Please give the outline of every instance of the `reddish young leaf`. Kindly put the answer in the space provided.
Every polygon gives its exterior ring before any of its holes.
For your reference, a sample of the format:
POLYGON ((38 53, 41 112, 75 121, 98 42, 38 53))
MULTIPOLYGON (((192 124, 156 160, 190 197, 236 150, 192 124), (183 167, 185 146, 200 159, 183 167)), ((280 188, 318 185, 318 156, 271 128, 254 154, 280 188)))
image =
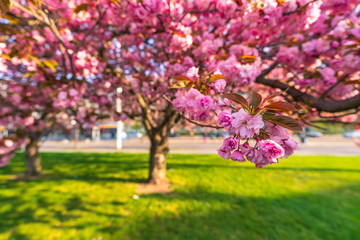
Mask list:
POLYGON ((246 99, 240 95, 235 93, 230 93, 223 95, 223 97, 233 101, 239 104, 243 107, 250 111, 250 108, 248 103, 246 99))
POLYGON ((278 102, 274 102, 270 103, 264 107, 264 109, 269 110, 271 110, 283 112, 293 111, 297 111, 297 109, 291 104, 287 102, 280 101, 278 102))
POLYGON ((277 92, 275 93, 274 93, 268 96, 264 99, 263 104, 267 102, 280 95, 281 95, 281 92, 277 92))
POLYGON ((286 116, 269 116, 267 119, 267 121, 271 122, 271 123, 279 125, 292 131, 305 134, 307 135, 303 130, 299 122, 296 120, 290 117, 286 116))
POLYGON ((258 107, 261 103, 262 102, 262 98, 261 95, 254 91, 251 93, 250 102, 250 106, 252 106, 254 110, 258 108, 258 107))
POLYGON ((180 75, 173 78, 177 81, 184 81, 184 80, 188 81, 192 81, 189 77, 182 75, 180 75))

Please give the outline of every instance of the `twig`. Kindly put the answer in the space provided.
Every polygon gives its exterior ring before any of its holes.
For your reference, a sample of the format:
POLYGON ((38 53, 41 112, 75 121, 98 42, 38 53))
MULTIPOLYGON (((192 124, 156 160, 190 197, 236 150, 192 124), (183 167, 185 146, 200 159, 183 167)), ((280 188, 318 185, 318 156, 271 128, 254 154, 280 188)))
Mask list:
POLYGON ((328 94, 337 86, 345 80, 349 75, 350 74, 345 74, 347 75, 342 76, 339 80, 325 91, 320 97, 322 99, 324 99, 327 95, 328 94))
POLYGON ((321 118, 329 119, 338 118, 354 114, 356 114, 360 111, 360 107, 358 107, 358 108, 351 112, 346 113, 338 115, 330 116, 322 116, 321 113, 323 112, 319 111, 318 116, 321 118))
MULTIPOLYGON (((223 127, 207 124, 203 124, 192 120, 186 117, 183 113, 179 112, 180 116, 189 122, 194 124, 198 126, 205 127, 213 128, 218 129, 223 129, 223 127)), ((166 96, 162 96, 165 100, 169 102, 169 104, 172 104, 172 101, 166 96)))
POLYGON ((98 24, 100 24, 101 21, 105 14, 108 9, 108 7, 100 14, 98 19, 92 27, 84 36, 74 49, 71 55, 74 55, 79 49, 83 44, 85 40, 95 29, 98 24))
POLYGON ((184 114, 180 113, 181 117, 182 117, 189 122, 194 124, 198 126, 205 127, 213 128, 218 129, 223 129, 224 127, 217 126, 206 124, 202 124, 198 122, 191 120, 183 115, 184 114))
POLYGON ((287 16, 300 11, 305 8, 312 3, 317 1, 319 0, 313 0, 300 7, 292 11, 283 13, 283 16, 287 16))

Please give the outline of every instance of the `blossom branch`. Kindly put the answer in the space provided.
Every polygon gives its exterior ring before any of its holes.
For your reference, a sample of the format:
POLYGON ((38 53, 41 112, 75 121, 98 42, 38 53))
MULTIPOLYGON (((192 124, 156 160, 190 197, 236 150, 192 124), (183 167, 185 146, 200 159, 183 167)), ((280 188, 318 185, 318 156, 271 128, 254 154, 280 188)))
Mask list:
POLYGON ((328 112, 332 113, 345 111, 358 108, 360 104, 360 93, 354 96, 346 99, 336 100, 326 100, 315 97, 301 91, 292 86, 278 80, 267 79, 264 77, 258 77, 255 81, 256 83, 260 83, 266 86, 283 90, 283 91, 287 90, 287 93, 291 96, 297 101, 301 102, 311 107, 315 108, 319 111, 328 112))
POLYGON ((74 55, 84 43, 86 39, 89 35, 93 33, 93 32, 97 26, 98 25, 99 25, 102 20, 108 9, 108 7, 101 13, 100 13, 99 17, 95 23, 92 27, 84 36, 74 49, 71 55, 74 55))
POLYGON ((203 124, 192 120, 184 116, 184 114, 180 114, 180 116, 189 122, 194 124, 198 126, 205 127, 207 127, 217 129, 223 129, 223 127, 219 126, 212 125, 208 124, 203 124))
POLYGON ((312 3, 317 1, 319 0, 313 0, 311 1, 300 7, 299 7, 296 9, 292 11, 283 13, 283 16, 287 16, 300 11, 302 10, 312 3))

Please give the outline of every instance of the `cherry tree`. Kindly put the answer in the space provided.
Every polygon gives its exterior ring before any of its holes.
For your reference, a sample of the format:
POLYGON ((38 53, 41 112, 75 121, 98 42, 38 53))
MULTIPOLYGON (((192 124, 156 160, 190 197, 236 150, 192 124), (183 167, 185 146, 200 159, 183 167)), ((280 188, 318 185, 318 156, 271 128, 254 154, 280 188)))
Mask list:
MULTIPOLYGON (((360 33, 358 0, 309 0, 287 1, 269 0, 249 1, 215 0, 175 1, 160 0, 123 1, 73 1, 61 2, 47 1, 34 13, 22 4, 16 3, 10 13, 21 15, 25 25, 31 26, 29 20, 35 20, 46 26, 37 30, 47 40, 54 39, 50 45, 41 49, 56 56, 56 76, 63 76, 66 89, 77 89, 81 82, 86 82, 85 86, 109 86, 102 91, 109 95, 119 87, 123 88, 123 115, 141 119, 151 141, 150 155, 149 182, 158 183, 166 181, 166 155, 169 151, 168 136, 171 128, 181 119, 203 126, 223 128, 233 135, 218 151, 221 156, 243 162, 243 157, 261 167, 278 161, 277 159, 291 154, 296 145, 284 135, 286 129, 302 131, 297 119, 303 124, 309 124, 312 119, 322 118, 333 119, 357 113, 360 104, 359 83, 360 54, 359 47, 360 33), (250 138, 259 144, 250 146, 250 138), (82 59, 77 67, 76 58, 82 59)), ((28 42, 34 42, 34 32, 26 30, 28 42)), ((94 90, 87 98, 99 98, 94 90)), ((26 46, 7 41, 17 46, 26 46)), ((107 106, 106 101, 98 106, 107 106)), ((8 66, 5 62, 3 68, 8 66)))
POLYGON ((96 28, 100 28, 100 21, 108 8, 93 4, 85 13, 82 5, 76 6, 71 2, 51 2, 51 7, 59 9, 56 13, 47 9, 50 5, 45 4, 41 7, 39 2, 12 2, 14 8, 4 16, 2 26, 4 30, 1 34, 6 41, 0 43, 1 64, 0 123, 9 129, 11 133, 0 141, 0 164, 5 165, 14 154, 15 150, 25 142, 27 174, 31 176, 38 175, 41 170, 41 166, 38 151, 40 137, 53 125, 57 123, 65 123, 75 119, 78 123, 95 123, 97 118, 109 114, 112 110, 116 95, 110 89, 109 83, 104 82, 106 64, 100 61, 100 50, 105 38, 103 35, 92 35, 89 41, 90 36, 96 28), (101 76, 101 81, 97 80, 101 76))
MULTIPOLYGON (((168 150, 167 138, 169 130, 178 118, 183 118, 203 126, 222 127, 216 123, 222 103, 220 98, 225 93, 250 93, 253 89, 265 97, 280 89, 283 101, 295 103, 297 118, 306 123, 317 117, 335 118, 344 115, 356 113, 360 104, 359 85, 359 12, 358 1, 343 0, 314 1, 172 1, 128 1, 127 8, 123 7, 128 22, 117 31, 122 34, 115 37, 119 44, 118 55, 112 55, 116 68, 122 69, 124 94, 127 102, 132 102, 133 108, 127 108, 129 115, 140 115, 152 143, 151 151, 149 180, 153 182, 165 181, 165 157, 168 150), (170 86, 180 91, 171 90, 170 86)), ((282 120, 275 114, 277 125, 292 129, 290 121, 282 120)), ((287 145, 296 147, 293 141, 287 145)))

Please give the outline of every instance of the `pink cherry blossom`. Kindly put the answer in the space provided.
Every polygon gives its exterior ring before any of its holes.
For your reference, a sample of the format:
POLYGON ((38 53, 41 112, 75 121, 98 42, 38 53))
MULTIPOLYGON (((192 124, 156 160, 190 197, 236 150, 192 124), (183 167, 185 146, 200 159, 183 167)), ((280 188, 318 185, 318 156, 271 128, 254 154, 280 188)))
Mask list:
POLYGON ((14 142, 11 140, 7 139, 5 140, 4 141, 4 146, 8 148, 12 147, 13 145, 14 147, 14 142))
POLYGON ((33 124, 34 124, 35 121, 33 116, 29 116, 24 119, 24 124, 25 126, 29 126, 33 124))
POLYGON ((202 111, 206 111, 215 110, 217 107, 214 100, 209 96, 205 96, 204 95, 196 97, 195 106, 198 109, 202 111))
POLYGON ((231 155, 231 159, 235 161, 242 162, 246 161, 245 160, 244 155, 239 151, 238 150, 234 151, 231 155))
POLYGON ((253 163, 260 163, 264 158, 261 152, 255 148, 251 147, 248 143, 244 143, 240 148, 242 153, 246 156, 247 160, 253 163))
POLYGON ((323 68, 320 72, 325 82, 329 84, 334 84, 336 81, 335 72, 332 68, 328 67, 324 67, 326 68, 323 68))
POLYGON ((220 147, 222 148, 218 149, 218 152, 219 156, 225 159, 230 159, 231 155, 231 151, 229 151, 226 147, 222 146, 220 147))
POLYGON ((273 159, 280 158, 284 156, 285 152, 284 148, 282 147, 276 142, 272 140, 263 140, 258 142, 258 147, 261 152, 265 158, 269 159, 269 161, 272 161, 273 159))
POLYGON ((232 126, 237 134, 238 134, 243 138, 251 138, 255 135, 253 134, 258 134, 260 129, 264 126, 264 121, 263 123, 262 118, 259 114, 253 117, 248 113, 243 110, 245 109, 241 109, 237 112, 232 114, 234 118, 232 122, 232 126))
POLYGON ((226 81, 223 79, 221 79, 216 81, 212 84, 214 88, 217 92, 222 93, 224 90, 226 85, 226 81))
POLYGON ((284 158, 288 158, 290 156, 294 153, 294 150, 298 149, 298 143, 292 139, 290 138, 286 138, 288 139, 283 140, 283 146, 285 151, 284 156, 284 158))
POLYGON ((223 146, 227 149, 231 151, 237 149, 239 144, 238 140, 236 138, 232 137, 229 137, 225 139, 223 143, 223 146))
POLYGON ((226 111, 223 111, 219 113, 218 118, 218 122, 221 127, 225 127, 226 128, 231 127, 232 123, 232 122, 234 118, 230 112, 226 111))

